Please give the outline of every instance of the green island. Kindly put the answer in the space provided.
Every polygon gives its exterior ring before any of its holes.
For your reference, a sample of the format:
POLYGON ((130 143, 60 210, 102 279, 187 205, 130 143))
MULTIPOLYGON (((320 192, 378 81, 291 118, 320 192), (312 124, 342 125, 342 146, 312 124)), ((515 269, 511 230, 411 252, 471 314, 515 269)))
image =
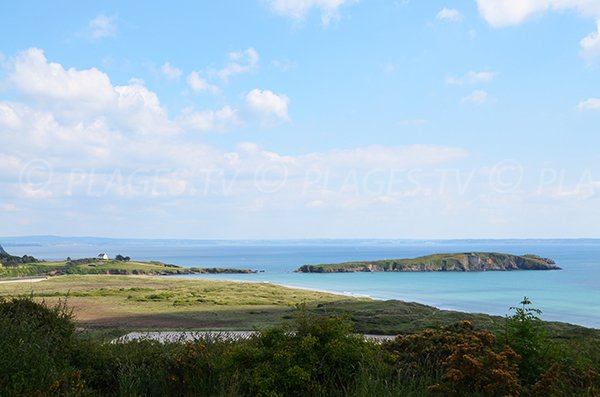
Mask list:
POLYGON ((462 272, 485 271, 541 270, 560 270, 553 260, 530 254, 520 256, 508 254, 488 252, 472 252, 468 253, 458 253, 436 254, 407 259, 394 259, 348 262, 333 264, 303 265, 295 272, 316 273, 347 272, 408 272, 453 271, 462 272))
POLYGON ((541 320, 541 314, 527 298, 501 316, 443 310, 422 304, 393 300, 383 301, 289 288, 272 284, 169 277, 141 274, 65 274, 44 278, 0 279, 0 352, 0 394, 8 396, 198 396, 468 396, 597 396, 600 389, 600 330, 541 320), (202 331, 255 330, 247 339, 232 339, 216 336, 199 336, 193 340, 166 341, 146 340, 114 341, 131 331, 160 331, 202 331), (393 339, 382 342, 364 338, 361 334, 394 335, 393 339))
POLYGON ((27 255, 22 257, 10 255, 0 246, 0 279, 10 277, 16 278, 23 277, 43 277, 70 274, 93 274, 148 275, 222 274, 227 273, 255 273, 256 270, 231 268, 200 268, 196 267, 186 268, 176 265, 166 264, 156 261, 131 261, 130 258, 117 255, 115 259, 90 258, 74 259, 68 259, 64 261, 43 261, 27 255))

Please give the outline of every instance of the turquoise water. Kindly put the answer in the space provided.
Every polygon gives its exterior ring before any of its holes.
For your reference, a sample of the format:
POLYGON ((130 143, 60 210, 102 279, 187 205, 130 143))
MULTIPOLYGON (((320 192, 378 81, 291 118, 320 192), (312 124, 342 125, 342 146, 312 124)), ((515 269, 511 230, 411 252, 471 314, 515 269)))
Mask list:
POLYGON ((244 281, 269 282, 284 285, 383 299, 395 299, 419 302, 446 309, 504 315, 526 295, 543 311, 542 318, 600 328, 600 240, 464 240, 442 241, 345 240, 263 241, 121 240, 99 239, 68 239, 48 240, 42 238, 16 239, 5 238, 0 241, 9 252, 18 255, 28 254, 51 260, 58 259, 95 256, 101 252, 106 252, 112 257, 119 253, 140 260, 156 260, 186 266, 245 267, 265 271, 257 274, 231 275, 201 275, 197 277, 244 281), (538 271, 459 273, 353 273, 313 274, 293 273, 294 269, 303 264, 332 263, 345 261, 411 257, 441 252, 466 252, 471 251, 492 251, 519 254, 532 253, 552 258, 564 269, 560 271, 538 271))

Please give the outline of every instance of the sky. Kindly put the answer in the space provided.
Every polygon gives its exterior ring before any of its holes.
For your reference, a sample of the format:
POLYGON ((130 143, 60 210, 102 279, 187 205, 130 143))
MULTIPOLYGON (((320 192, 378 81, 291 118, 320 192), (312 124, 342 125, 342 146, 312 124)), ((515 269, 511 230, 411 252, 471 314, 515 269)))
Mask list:
POLYGON ((222 239, 360 238, 435 239, 458 238, 600 238, 600 0, 509 0, 431 1, 303 0, 46 2, 26 1, 3 2, 0 8, 0 236, 37 235, 222 239))

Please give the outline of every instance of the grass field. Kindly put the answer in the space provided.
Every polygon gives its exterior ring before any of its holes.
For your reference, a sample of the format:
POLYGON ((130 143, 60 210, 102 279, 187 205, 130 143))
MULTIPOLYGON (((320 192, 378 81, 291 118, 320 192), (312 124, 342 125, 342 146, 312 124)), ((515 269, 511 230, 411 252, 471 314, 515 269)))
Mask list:
POLYGON ((250 329, 254 326, 272 325, 288 314, 298 304, 314 305, 340 300, 340 296, 310 291, 286 288, 264 283, 246 283, 196 279, 190 280, 177 278, 142 276, 91 275, 66 275, 35 283, 12 283, 0 284, 0 296, 30 295, 51 302, 67 297, 69 305, 73 307, 79 324, 90 327, 108 327, 130 329, 170 329, 183 328, 206 329, 250 329))
MULTIPOLYGON (((355 298, 301 289, 288 288, 267 283, 253 283, 198 279, 188 279, 153 276, 85 275, 56 276, 37 283, 0 283, 0 296, 32 296, 50 303, 66 298, 73 309, 79 326, 91 329, 141 330, 191 329, 216 330, 244 330, 275 325, 290 317, 298 305, 305 305, 310 312, 332 315, 346 314, 354 321, 356 332, 383 334, 393 334, 418 331, 426 328, 449 324, 465 319, 482 328, 499 331, 504 327, 504 317, 441 310, 421 304, 397 301, 380 301, 364 298, 355 298)), ((560 338, 579 339, 600 338, 600 330, 594 330, 562 323, 546 323, 551 334, 560 338)))

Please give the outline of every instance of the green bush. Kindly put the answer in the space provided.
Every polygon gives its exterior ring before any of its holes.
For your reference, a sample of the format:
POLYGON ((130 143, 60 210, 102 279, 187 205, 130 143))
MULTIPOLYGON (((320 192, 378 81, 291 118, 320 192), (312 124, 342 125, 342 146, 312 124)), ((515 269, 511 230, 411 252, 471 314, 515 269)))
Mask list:
POLYGON ((510 309, 514 311, 514 315, 506 317, 506 327, 503 341, 511 347, 521 358, 519 366, 519 374, 524 384, 533 384, 536 380, 552 363, 551 359, 552 345, 544 329, 543 324, 540 318, 541 310, 530 307, 531 302, 526 296, 520 303, 521 307, 511 307, 510 309))
POLYGON ((228 369, 239 380, 241 394, 259 396, 322 396, 350 395, 361 368, 372 364, 374 355, 374 346, 362 338, 351 334, 352 325, 347 318, 335 317, 318 317, 301 310, 290 325, 262 331, 248 341, 234 346, 228 356, 228 369))
POLYGON ((44 303, 38 303, 27 297, 19 298, 0 298, 0 379, 0 388, 3 396, 45 395, 57 392, 77 395, 83 392, 83 384, 77 371, 70 366, 70 357, 75 345, 74 332, 75 328, 71 312, 63 301, 51 308, 44 303))

